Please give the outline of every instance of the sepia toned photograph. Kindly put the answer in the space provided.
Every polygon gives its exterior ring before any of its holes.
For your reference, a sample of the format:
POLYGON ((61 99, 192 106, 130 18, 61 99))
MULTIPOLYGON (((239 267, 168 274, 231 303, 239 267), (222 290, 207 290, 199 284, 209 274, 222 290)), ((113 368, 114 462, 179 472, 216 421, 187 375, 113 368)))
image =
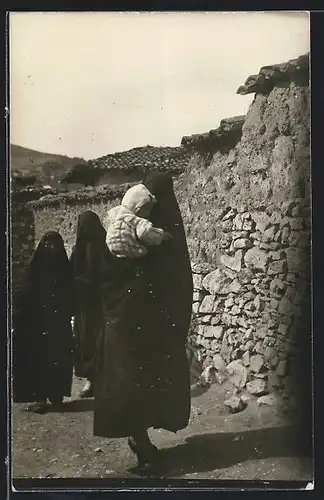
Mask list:
POLYGON ((133 479, 144 485, 148 478, 171 481, 201 481, 216 488, 219 482, 267 484, 301 482, 313 489, 313 426, 311 268, 310 21, 307 11, 227 12, 106 12, 10 12, 8 23, 8 157, 10 212, 10 272, 11 300, 9 342, 10 463, 12 480, 41 480, 55 489, 68 480, 97 480, 98 487, 133 479))

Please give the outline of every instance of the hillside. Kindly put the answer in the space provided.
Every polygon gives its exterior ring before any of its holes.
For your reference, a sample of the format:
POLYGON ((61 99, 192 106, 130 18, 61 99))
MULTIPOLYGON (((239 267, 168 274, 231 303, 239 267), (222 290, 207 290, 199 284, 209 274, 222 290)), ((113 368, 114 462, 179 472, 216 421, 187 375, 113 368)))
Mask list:
POLYGON ((77 163, 85 163, 85 160, 78 158, 73 158, 63 155, 47 153, 34 150, 12 144, 10 147, 10 164, 12 173, 19 172, 24 175, 36 175, 38 181, 47 183, 52 185, 57 183, 66 173, 70 169, 77 163))

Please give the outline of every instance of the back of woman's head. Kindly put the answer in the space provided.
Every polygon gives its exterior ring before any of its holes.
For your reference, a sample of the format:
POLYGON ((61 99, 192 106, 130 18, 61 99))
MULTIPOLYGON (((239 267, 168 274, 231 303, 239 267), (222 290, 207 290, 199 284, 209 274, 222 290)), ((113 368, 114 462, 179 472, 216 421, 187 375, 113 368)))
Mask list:
POLYGON ((77 233, 77 242, 92 242, 98 240, 105 240, 105 231, 98 215, 94 212, 90 210, 86 210, 80 214, 78 218, 77 233))
POLYGON ((51 274, 56 273, 59 275, 64 274, 68 269, 69 265, 67 256, 62 237, 57 231, 49 231, 44 234, 41 239, 33 255, 30 265, 30 274, 51 274))
POLYGON ((161 196, 169 194, 173 194, 173 180, 171 175, 165 172, 149 172, 144 178, 143 183, 148 190, 149 190, 151 194, 157 197, 161 197, 161 196))

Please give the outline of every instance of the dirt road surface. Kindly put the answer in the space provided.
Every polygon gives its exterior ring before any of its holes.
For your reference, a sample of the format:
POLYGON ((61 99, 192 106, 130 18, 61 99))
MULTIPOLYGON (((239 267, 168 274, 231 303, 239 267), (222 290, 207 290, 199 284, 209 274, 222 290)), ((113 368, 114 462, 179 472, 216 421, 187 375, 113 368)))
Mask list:
MULTIPOLYGON (((152 441, 161 449, 161 454, 158 476, 171 478, 194 479, 251 480, 312 480, 312 460, 303 453, 291 422, 287 422, 287 418, 278 407, 258 406, 256 401, 250 401, 246 409, 236 414, 230 414, 223 404, 226 394, 226 386, 214 385, 204 392, 195 389, 192 393, 192 412, 189 426, 184 430, 176 434, 161 430, 150 430, 152 441)), ((85 381, 79 379, 74 379, 72 398, 65 399, 64 412, 50 411, 43 415, 26 412, 24 404, 14 404, 12 411, 13 432, 12 457, 14 478, 119 478, 136 477, 136 459, 127 446, 126 439, 103 439, 92 435, 93 415, 93 399, 81 400, 77 396, 85 381)))

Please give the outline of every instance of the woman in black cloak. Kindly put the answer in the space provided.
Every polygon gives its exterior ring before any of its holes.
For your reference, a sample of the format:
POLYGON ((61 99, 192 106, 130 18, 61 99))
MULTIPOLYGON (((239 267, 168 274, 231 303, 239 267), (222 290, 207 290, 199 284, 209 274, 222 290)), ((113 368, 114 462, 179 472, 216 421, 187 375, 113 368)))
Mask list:
POLYGON ((105 241, 106 233, 97 214, 88 210, 79 215, 77 230, 76 243, 72 251, 70 261, 72 266, 74 281, 75 303, 74 333, 76 342, 75 355, 75 374, 79 377, 86 378, 87 382, 80 395, 82 397, 91 397, 93 394, 93 383, 97 349, 97 341, 98 333, 102 327, 101 300, 101 291, 99 287, 100 275, 100 268, 101 256, 106 247, 105 241))
POLYGON ((45 233, 35 251, 28 269, 25 282, 14 299, 13 324, 13 398, 14 402, 33 402, 26 408, 39 413, 46 412, 47 398, 55 405, 60 405, 63 401, 64 396, 71 396, 71 391, 73 368, 73 341, 71 325, 71 317, 73 308, 72 297, 72 273, 62 238, 59 233, 53 231, 45 233))
POLYGON ((128 437, 128 444, 137 457, 139 465, 150 464, 157 458, 157 449, 150 441, 147 431, 151 427, 164 429, 174 432, 187 427, 190 414, 190 380, 185 348, 192 308, 192 281, 190 264, 181 215, 173 190, 172 178, 153 174, 145 179, 145 185, 156 197, 158 204, 154 207, 150 220, 169 232, 174 238, 158 247, 150 248, 146 257, 136 260, 117 259, 106 250, 106 257, 103 261, 102 272, 102 285, 104 326, 100 340, 95 390, 94 435, 113 438, 118 437, 128 437))

